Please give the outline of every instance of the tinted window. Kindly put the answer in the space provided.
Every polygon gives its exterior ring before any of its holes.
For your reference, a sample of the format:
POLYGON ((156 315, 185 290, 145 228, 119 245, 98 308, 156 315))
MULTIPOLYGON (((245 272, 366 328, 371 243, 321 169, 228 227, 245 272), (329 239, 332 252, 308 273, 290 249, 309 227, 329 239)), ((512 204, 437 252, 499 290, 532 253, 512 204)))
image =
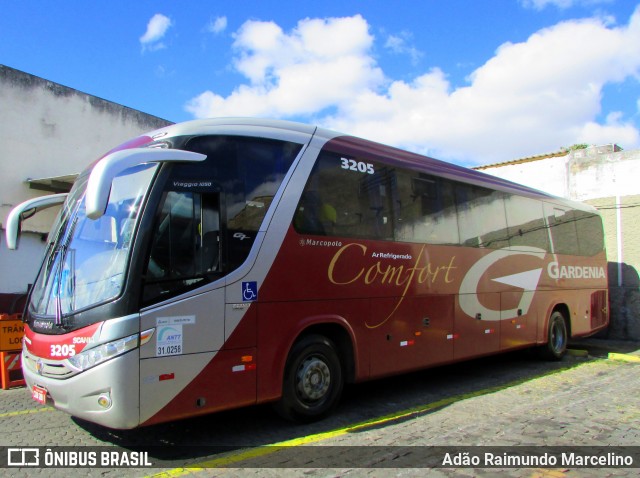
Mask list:
POLYGON ((559 206, 545 203, 545 212, 551 233, 554 253, 590 256, 600 253, 604 248, 602 222, 599 215, 584 211, 574 210, 559 206))
POLYGON ((517 196, 416 171, 396 168, 377 161, 324 151, 320 154, 298 205, 293 224, 298 233, 435 244, 443 244, 495 249, 528 246, 564 254, 594 255, 603 250, 602 225, 599 216, 563 207, 559 207, 529 198, 517 196))
POLYGON ((455 187, 460 239, 462 245, 474 247, 484 247, 498 249, 509 245, 504 203, 502 192, 494 191, 485 188, 459 183, 455 187))
POLYGON ((604 250, 604 235, 602 221, 599 215, 581 211, 576 211, 576 226, 579 243, 579 249, 580 255, 591 256, 598 254, 604 250))
POLYGON ((579 250, 576 223, 575 211, 567 208, 549 204, 545 204, 545 212, 550 229, 552 242, 553 252, 560 254, 578 254, 579 250))
POLYGON ((509 242, 510 246, 527 246, 539 248, 550 252, 548 234, 548 230, 544 220, 543 203, 529 198, 511 195, 505 197, 505 204, 508 227, 509 242))
MULTIPOLYGON (((244 262, 250 251, 258 231, 276 193, 302 146, 298 144, 276 140, 230 136, 204 136, 194 138, 187 143, 186 149, 208 155, 203 164, 190 166, 198 170, 199 177, 211 180, 213 189, 222 192, 221 207, 225 225, 222 229, 222 239, 226 254, 226 272, 234 270, 244 262)), ((187 179, 188 169, 180 174, 187 179)))
POLYGON ((459 244, 458 224, 456 213, 454 189, 454 183, 443 178, 406 170, 397 172, 397 206, 396 239, 400 241, 421 242, 436 244, 459 244))
POLYGON ((276 192, 300 150, 302 145, 287 142, 255 138, 220 136, 201 136, 188 141, 185 149, 207 155, 206 171, 196 166, 200 178, 211 179, 216 187, 224 192, 228 226, 230 230, 254 231, 258 230, 276 192))
POLYGON ((393 169, 370 161, 360 161, 331 153, 324 152, 320 156, 299 202, 293 224, 298 232, 307 234, 370 238, 375 239, 393 239, 392 198, 395 187, 395 175, 393 169))
POLYGON ((220 231, 218 194, 205 194, 189 191, 168 191, 164 196, 154 231, 145 278, 144 298, 146 302, 158 298, 163 299, 207 282, 220 275, 221 253, 219 239, 220 231))
POLYGON ((161 201, 157 208, 154 230, 147 269, 144 296, 146 302, 169 297, 223 276, 244 263, 276 193, 302 146, 298 144, 267 139, 229 136, 204 136, 191 139, 184 149, 208 155, 206 160, 198 163, 172 164, 161 201))

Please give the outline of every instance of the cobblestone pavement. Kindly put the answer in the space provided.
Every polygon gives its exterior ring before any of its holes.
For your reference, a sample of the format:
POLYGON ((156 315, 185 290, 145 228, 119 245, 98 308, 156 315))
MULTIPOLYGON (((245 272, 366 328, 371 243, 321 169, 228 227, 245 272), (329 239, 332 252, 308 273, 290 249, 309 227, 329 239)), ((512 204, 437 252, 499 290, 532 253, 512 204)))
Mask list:
POLYGON ((606 358, 609 351, 640 356, 640 344, 591 340, 576 345, 589 351, 588 357, 568 356, 560 363, 542 362, 523 352, 493 357, 348 387, 336 414, 319 423, 296 426, 282 421, 267 407, 255 407, 131 431, 112 431, 75 419, 59 411, 37 405, 23 388, 0 392, 0 429, 4 446, 80 446, 123 447, 132 451, 148 446, 154 467, 147 469, 8 469, 8 476, 148 476, 158 473, 165 475, 290 477, 372 477, 405 476, 463 477, 472 476, 581 477, 638 476, 640 469, 622 468, 587 469, 568 466, 500 469, 478 468, 411 468, 411 456, 418 457, 434 446, 594 446, 640 446, 640 364, 606 358), (408 456, 410 465, 393 467, 408 456), (272 444, 289 445, 284 449, 264 447, 272 444))

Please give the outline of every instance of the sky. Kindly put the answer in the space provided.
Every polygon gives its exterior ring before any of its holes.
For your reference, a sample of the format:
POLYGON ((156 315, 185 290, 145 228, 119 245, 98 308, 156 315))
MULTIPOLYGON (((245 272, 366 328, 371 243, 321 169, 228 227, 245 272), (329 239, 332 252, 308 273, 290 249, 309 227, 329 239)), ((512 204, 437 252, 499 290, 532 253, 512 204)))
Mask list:
POLYGON ((598 145, 616 143, 625 149, 640 149, 640 0, 411 0, 383 1, 325 0, 318 2, 260 0, 88 1, 0 0, 0 64, 175 122, 208 117, 243 116, 286 119, 313 124, 468 166, 484 165, 552 152, 577 144, 598 145))

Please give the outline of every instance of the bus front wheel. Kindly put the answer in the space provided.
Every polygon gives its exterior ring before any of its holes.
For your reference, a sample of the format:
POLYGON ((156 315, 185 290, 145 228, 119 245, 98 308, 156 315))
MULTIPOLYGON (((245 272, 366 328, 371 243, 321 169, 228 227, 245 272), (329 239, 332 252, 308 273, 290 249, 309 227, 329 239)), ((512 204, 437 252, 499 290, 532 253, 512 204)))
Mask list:
POLYGON ((343 379, 342 368, 338 354, 332 341, 322 335, 308 335, 297 342, 290 352, 285 371, 282 398, 275 406, 277 412, 286 419, 307 422, 320 419, 330 413, 338 403, 343 387, 343 379))
POLYGON ((561 360, 566 353, 568 340, 568 333, 565 319, 562 313, 558 311, 554 311, 551 316, 549 322, 547 339, 547 343, 543 346, 540 349, 541 356, 545 359, 550 360, 561 360))

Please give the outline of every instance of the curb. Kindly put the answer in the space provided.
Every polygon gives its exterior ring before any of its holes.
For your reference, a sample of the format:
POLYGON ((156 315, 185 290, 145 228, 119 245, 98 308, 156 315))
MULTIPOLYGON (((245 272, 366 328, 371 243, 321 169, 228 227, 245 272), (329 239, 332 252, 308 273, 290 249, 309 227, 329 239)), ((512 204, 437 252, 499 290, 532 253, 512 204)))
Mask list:
POLYGON ((608 359, 611 360, 621 361, 631 363, 640 363, 640 356, 633 355, 627 354, 616 353, 610 352, 608 355, 608 359))

